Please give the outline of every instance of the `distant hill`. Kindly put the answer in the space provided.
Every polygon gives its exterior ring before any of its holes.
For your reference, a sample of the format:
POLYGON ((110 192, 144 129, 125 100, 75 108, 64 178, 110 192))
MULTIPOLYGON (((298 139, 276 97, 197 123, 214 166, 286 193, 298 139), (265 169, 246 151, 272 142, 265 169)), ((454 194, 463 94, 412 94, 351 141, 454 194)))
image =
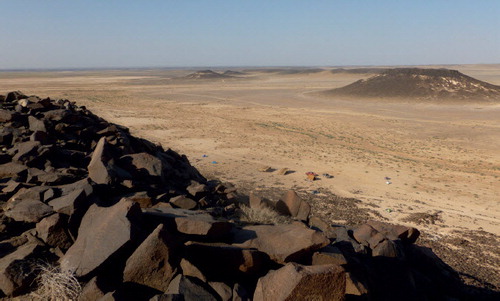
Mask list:
POLYGON ((223 75, 232 76, 240 76, 245 75, 245 73, 231 70, 228 70, 224 72, 223 75))
POLYGON ((332 69, 331 72, 333 74, 379 74, 383 72, 389 70, 386 68, 352 68, 347 69, 343 68, 335 68, 337 69, 332 69))
POLYGON ((442 69, 399 68, 384 70, 381 74, 365 79, 360 80, 343 87, 324 92, 330 95, 337 95, 359 97, 380 97, 384 98, 395 97, 426 99, 477 99, 500 100, 500 86, 495 85, 475 79, 456 70, 442 69))
POLYGON ((325 69, 317 68, 302 68, 296 67, 298 68, 255 68, 242 70, 245 72, 256 72, 269 73, 273 73, 281 75, 285 75, 306 74, 312 74, 321 72, 325 71, 325 69))
POLYGON ((186 79, 218 79, 233 78, 233 76, 212 71, 213 70, 202 70, 190 74, 184 77, 186 79))

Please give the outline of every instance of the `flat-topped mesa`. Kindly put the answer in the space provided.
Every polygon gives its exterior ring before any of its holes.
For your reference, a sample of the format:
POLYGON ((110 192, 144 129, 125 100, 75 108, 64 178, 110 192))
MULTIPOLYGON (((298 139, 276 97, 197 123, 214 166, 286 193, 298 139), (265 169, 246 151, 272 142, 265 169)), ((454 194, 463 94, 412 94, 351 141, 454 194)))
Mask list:
POLYGON ((388 69, 381 73, 367 79, 359 80, 349 85, 324 92, 329 95, 333 95, 353 97, 398 98, 403 98, 427 100, 481 100, 500 101, 500 86, 495 85, 475 79, 456 70, 442 69, 400 68, 388 69))

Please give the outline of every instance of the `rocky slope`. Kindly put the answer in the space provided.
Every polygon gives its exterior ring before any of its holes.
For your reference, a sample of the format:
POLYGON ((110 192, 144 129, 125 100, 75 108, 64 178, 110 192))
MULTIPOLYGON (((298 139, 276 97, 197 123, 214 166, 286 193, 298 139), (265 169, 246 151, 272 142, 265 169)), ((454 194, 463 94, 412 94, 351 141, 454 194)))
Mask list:
POLYGON ((326 93, 330 95, 337 95, 359 97, 404 98, 431 99, 448 99, 465 100, 472 99, 495 100, 500 100, 500 86, 493 85, 473 78, 463 74, 456 70, 440 69, 398 68, 394 69, 389 69, 379 74, 364 80, 360 80, 343 87, 327 91, 326 93))
MULTIPOLYGON (((374 221, 354 227, 331 225, 310 214, 312 208, 293 191, 286 192, 277 203, 252 195, 244 203, 231 185, 207 180, 191 165, 186 157, 131 135, 125 127, 109 123, 67 100, 42 99, 12 91, 6 96, 0 96, 0 145, 0 203, 0 297, 9 298, 17 295, 22 299, 40 298, 42 283, 36 281, 42 270, 38 267, 49 264, 66 275, 73 275, 84 288, 78 291, 78 300, 252 300, 426 300, 496 298, 495 293, 476 290, 461 283, 459 276, 428 249, 414 244, 420 235, 417 229, 374 221), (245 222, 241 219, 248 207, 258 213, 268 209, 286 217, 281 224, 245 222)), ((65 300, 66 296, 58 295, 52 299, 65 300)))

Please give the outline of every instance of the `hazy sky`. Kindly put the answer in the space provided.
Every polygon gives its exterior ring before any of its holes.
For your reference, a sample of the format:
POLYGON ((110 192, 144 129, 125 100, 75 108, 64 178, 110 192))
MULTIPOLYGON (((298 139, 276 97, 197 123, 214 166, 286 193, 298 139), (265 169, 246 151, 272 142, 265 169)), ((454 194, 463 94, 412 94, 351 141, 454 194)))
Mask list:
POLYGON ((324 1, 304 0, 300 1, 256 0, 197 1, 193 0, 136 0, 0 0, 1 23, 0 28, 0 69, 33 68, 120 67, 160 66, 165 67, 194 66, 321 66, 346 65, 386 65, 500 63, 500 0, 433 0, 362 0, 324 1))

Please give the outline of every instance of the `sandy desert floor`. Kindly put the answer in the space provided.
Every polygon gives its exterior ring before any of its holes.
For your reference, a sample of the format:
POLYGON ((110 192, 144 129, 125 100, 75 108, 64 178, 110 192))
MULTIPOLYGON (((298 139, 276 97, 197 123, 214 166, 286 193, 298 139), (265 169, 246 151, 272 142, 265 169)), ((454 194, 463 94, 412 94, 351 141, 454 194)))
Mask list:
MULTIPOLYGON (((337 210, 327 200, 333 194, 358 200, 356 206, 367 209, 374 218, 414 226, 424 231, 423 242, 431 246, 438 241, 441 247, 462 253, 471 266, 488 269, 488 275, 474 277, 500 288, 500 239, 500 103, 416 103, 408 99, 388 100, 350 100, 319 97, 315 92, 342 86, 371 75, 367 74, 333 74, 328 71, 316 73, 270 72, 254 70, 237 79, 198 80, 182 80, 173 78, 189 74, 194 70, 152 70, 55 71, 51 72, 0 72, 0 94, 15 90, 44 97, 71 99, 110 121, 130 127, 132 134, 149 139, 187 155, 193 165, 209 178, 216 178, 234 183, 243 190, 265 191, 270 188, 295 189, 310 197, 317 214, 330 219, 334 223, 350 223, 328 212, 337 210), (308 170, 319 174, 318 180, 312 182, 305 180, 308 170), (286 176, 277 174, 282 167, 291 170, 286 176), (272 168, 267 172, 258 171, 266 165, 272 168), (325 172, 334 178, 324 177, 325 172)), ((466 65, 445 67, 500 86, 500 65, 466 65)), ((443 254, 445 261, 459 271, 463 261, 443 254)))

